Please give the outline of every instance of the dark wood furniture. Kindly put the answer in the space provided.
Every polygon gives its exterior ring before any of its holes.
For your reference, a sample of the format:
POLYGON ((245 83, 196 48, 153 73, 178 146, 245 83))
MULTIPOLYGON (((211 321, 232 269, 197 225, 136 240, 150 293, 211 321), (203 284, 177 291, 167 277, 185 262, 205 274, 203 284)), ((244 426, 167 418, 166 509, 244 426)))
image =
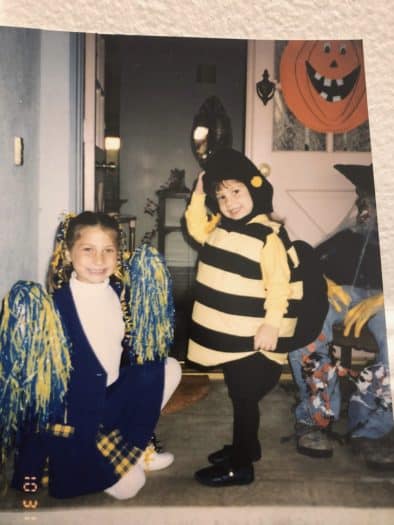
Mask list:
POLYGON ((174 192, 169 190, 157 191, 158 199, 158 249, 164 256, 170 259, 172 255, 166 248, 166 240, 168 235, 172 233, 182 233, 181 219, 188 200, 190 195, 190 192, 174 192))
POLYGON ((373 336, 366 326, 364 326, 359 337, 355 337, 352 331, 347 337, 343 333, 343 326, 339 324, 333 326, 333 344, 341 348, 341 361, 343 366, 350 369, 352 365, 352 348, 373 353, 378 353, 378 346, 373 336))
POLYGON ((195 278, 195 269, 196 253, 191 247, 186 240, 182 223, 183 214, 190 196, 190 192, 182 192, 167 190, 157 191, 158 199, 158 250, 164 256, 173 281, 173 288, 175 308, 175 336, 171 355, 183 363, 186 357, 192 306, 193 301, 192 292, 193 283, 195 278))

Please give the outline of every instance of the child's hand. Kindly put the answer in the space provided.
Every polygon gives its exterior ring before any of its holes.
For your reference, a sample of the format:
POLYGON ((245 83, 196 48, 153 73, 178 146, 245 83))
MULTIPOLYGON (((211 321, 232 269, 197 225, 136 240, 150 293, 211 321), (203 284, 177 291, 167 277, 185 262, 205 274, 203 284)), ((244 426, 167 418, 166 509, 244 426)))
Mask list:
POLYGON ((201 194, 199 195, 206 193, 204 192, 203 183, 203 177, 205 173, 205 171, 203 171, 199 173, 196 186, 195 187, 194 192, 197 194, 201 194))
POLYGON ((266 324, 262 324, 259 328, 254 338, 254 350, 275 351, 276 349, 278 339, 279 329, 270 325, 266 324))

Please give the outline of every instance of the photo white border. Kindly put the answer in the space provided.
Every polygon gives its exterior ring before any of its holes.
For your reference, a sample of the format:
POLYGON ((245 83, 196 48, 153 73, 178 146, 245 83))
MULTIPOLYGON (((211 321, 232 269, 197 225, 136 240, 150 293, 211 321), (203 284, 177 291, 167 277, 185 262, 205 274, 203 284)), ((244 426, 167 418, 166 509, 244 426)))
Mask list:
MULTIPOLYGON (((394 179, 390 169, 394 164, 394 113, 393 109, 394 77, 392 69, 394 10, 387 0, 295 0, 257 0, 245 9, 245 0, 217 0, 214 6, 212 0, 150 0, 145 3, 126 0, 0 0, 0 25, 55 30, 101 33, 261 39, 329 39, 342 38, 363 40, 371 137, 381 246, 386 314, 391 367, 394 371, 394 263, 390 253, 394 238, 394 179)), ((291 515, 297 524, 316 523, 316 509, 296 508, 282 508, 275 514, 274 508, 260 516, 261 510, 255 508, 242 517, 242 523, 268 523, 289 524, 291 515)), ((207 508, 190 510, 187 516, 175 508, 173 514, 161 514, 161 523, 239 523, 240 514, 229 508, 227 520, 222 511, 217 515, 214 508, 207 508)), ((346 523, 390 523, 390 509, 372 510, 367 513, 357 510, 335 508, 335 519, 346 518, 346 523)), ((50 511, 37 518, 37 523, 87 523, 85 511, 70 521, 65 515, 50 511)), ((100 512, 100 523, 137 523, 134 516, 107 508, 107 512, 100 512)), ((140 509, 144 516, 143 522, 156 522, 154 513, 147 519, 147 509, 140 509)), ((320 517, 333 518, 333 508, 318 512, 320 517)), ((23 515, 14 515, 11 523, 25 523, 23 515)), ((97 519, 97 508, 89 516, 97 519)))

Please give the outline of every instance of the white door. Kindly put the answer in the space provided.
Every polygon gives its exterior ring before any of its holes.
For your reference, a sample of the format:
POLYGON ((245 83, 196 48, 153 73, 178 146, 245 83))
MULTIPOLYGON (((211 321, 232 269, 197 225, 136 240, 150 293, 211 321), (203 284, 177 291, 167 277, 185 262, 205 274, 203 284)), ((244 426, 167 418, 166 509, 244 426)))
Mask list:
POLYGON ((265 106, 256 93, 256 83, 260 81, 265 68, 270 74, 270 79, 274 80, 274 41, 250 41, 248 48, 246 114, 245 137, 245 153, 258 167, 263 163, 269 164, 271 171, 269 178, 274 187, 274 210, 283 219, 291 237, 295 239, 303 239, 314 245, 333 232, 352 209, 355 199, 354 186, 333 168, 333 164, 371 164, 371 154, 363 152, 332 152, 333 137, 328 134, 326 151, 273 151, 273 122, 274 100, 270 100, 265 106))

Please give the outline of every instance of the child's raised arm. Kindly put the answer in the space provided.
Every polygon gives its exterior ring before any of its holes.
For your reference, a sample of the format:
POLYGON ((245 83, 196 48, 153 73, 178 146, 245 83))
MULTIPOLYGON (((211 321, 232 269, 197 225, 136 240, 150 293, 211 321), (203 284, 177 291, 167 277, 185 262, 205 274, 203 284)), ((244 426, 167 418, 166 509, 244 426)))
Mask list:
POLYGON ((203 188, 203 179, 204 173, 203 171, 199 173, 196 185, 189 204, 185 212, 185 216, 188 233, 192 238, 200 244, 204 244, 210 232, 216 225, 220 217, 215 217, 210 220, 208 218, 205 206, 205 201, 206 195, 203 188))
POLYGON ((204 189, 203 186, 203 177, 205 173, 206 172, 202 171, 198 174, 196 186, 194 190, 194 193, 200 195, 205 195, 204 189))

